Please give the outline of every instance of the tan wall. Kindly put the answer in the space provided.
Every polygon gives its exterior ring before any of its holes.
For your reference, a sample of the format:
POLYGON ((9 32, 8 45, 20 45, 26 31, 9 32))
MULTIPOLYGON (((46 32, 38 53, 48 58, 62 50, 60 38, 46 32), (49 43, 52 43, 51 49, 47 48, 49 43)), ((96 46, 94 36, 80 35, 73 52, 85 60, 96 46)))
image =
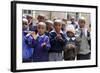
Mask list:
MULTIPOLYGON (((69 21, 71 17, 72 16, 76 17, 76 13, 74 12, 61 12, 47 11, 33 11, 32 14, 36 21, 37 16, 40 14, 44 14, 46 17, 47 18, 52 20, 56 18, 61 18, 59 19, 67 18, 69 21)), ((90 14, 88 13, 77 13, 79 14, 78 17, 81 16, 85 17, 86 18, 86 22, 87 26, 87 28, 90 23, 90 14)))

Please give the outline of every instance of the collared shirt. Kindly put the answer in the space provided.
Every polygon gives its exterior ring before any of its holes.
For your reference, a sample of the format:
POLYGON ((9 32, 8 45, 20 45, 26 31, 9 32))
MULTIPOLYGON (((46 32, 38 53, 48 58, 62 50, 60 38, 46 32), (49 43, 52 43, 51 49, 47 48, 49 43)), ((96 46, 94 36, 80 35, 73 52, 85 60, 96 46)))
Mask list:
POLYGON ((80 28, 78 31, 80 32, 80 36, 78 36, 82 38, 79 39, 81 39, 79 51, 78 53, 81 54, 86 54, 90 53, 90 46, 88 42, 88 35, 87 28, 83 28, 82 35, 83 33, 82 37, 81 34, 80 28))
POLYGON ((56 31, 54 30, 53 29, 50 33, 50 41, 51 47, 50 52, 58 52, 56 53, 61 52, 62 52, 63 48, 64 44, 65 46, 66 40, 66 35, 61 29, 60 31, 61 39, 59 39, 59 40, 55 38, 57 35, 56 31))
POLYGON ((67 39, 66 44, 71 44, 76 45, 76 38, 74 37, 66 37, 66 41, 67 39))

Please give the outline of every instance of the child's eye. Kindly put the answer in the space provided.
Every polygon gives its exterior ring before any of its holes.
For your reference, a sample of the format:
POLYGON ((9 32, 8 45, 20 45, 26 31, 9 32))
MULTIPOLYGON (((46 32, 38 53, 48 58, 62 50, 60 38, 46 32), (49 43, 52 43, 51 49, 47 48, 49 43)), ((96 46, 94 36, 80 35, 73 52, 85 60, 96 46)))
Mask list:
POLYGON ((38 29, 44 29, 44 27, 38 27, 38 29))
POLYGON ((44 29, 44 27, 41 28, 44 29))
POLYGON ((37 28, 40 29, 40 27, 37 28))

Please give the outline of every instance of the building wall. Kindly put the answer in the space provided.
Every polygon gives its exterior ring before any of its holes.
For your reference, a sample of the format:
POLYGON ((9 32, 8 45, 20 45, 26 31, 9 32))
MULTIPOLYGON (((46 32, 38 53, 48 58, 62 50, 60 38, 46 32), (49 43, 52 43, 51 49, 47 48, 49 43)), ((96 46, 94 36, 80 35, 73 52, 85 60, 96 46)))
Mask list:
POLYGON ((85 13, 71 12, 63 12, 49 11, 39 11, 27 10, 23 10, 23 13, 24 15, 31 14, 33 17, 35 21, 37 17, 39 14, 44 14, 45 15, 47 19, 51 19, 52 20, 58 18, 60 19, 67 18, 68 22, 73 15, 76 19, 76 22, 80 16, 82 16, 86 18, 86 26, 88 27, 90 23, 91 25, 90 17, 91 17, 89 13, 85 13))

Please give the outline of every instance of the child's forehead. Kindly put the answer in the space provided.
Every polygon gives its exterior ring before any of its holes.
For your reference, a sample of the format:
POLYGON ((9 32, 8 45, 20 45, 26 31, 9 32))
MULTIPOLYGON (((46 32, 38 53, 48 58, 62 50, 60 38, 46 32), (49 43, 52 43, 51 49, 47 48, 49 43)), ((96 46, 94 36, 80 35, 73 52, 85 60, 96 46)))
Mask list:
POLYGON ((47 22, 45 23, 48 25, 53 25, 53 23, 47 22))
POLYGON ((85 23, 85 20, 79 20, 80 23, 85 23))
POLYGON ((37 27, 41 28, 45 28, 47 26, 43 25, 38 25, 37 27))
POLYGON ((39 26, 45 26, 47 25, 43 22, 40 22, 36 25, 39 26))
POLYGON ((71 33, 74 34, 72 31, 67 31, 67 33, 71 33))
POLYGON ((63 24, 59 22, 55 22, 54 25, 61 25, 63 24))

